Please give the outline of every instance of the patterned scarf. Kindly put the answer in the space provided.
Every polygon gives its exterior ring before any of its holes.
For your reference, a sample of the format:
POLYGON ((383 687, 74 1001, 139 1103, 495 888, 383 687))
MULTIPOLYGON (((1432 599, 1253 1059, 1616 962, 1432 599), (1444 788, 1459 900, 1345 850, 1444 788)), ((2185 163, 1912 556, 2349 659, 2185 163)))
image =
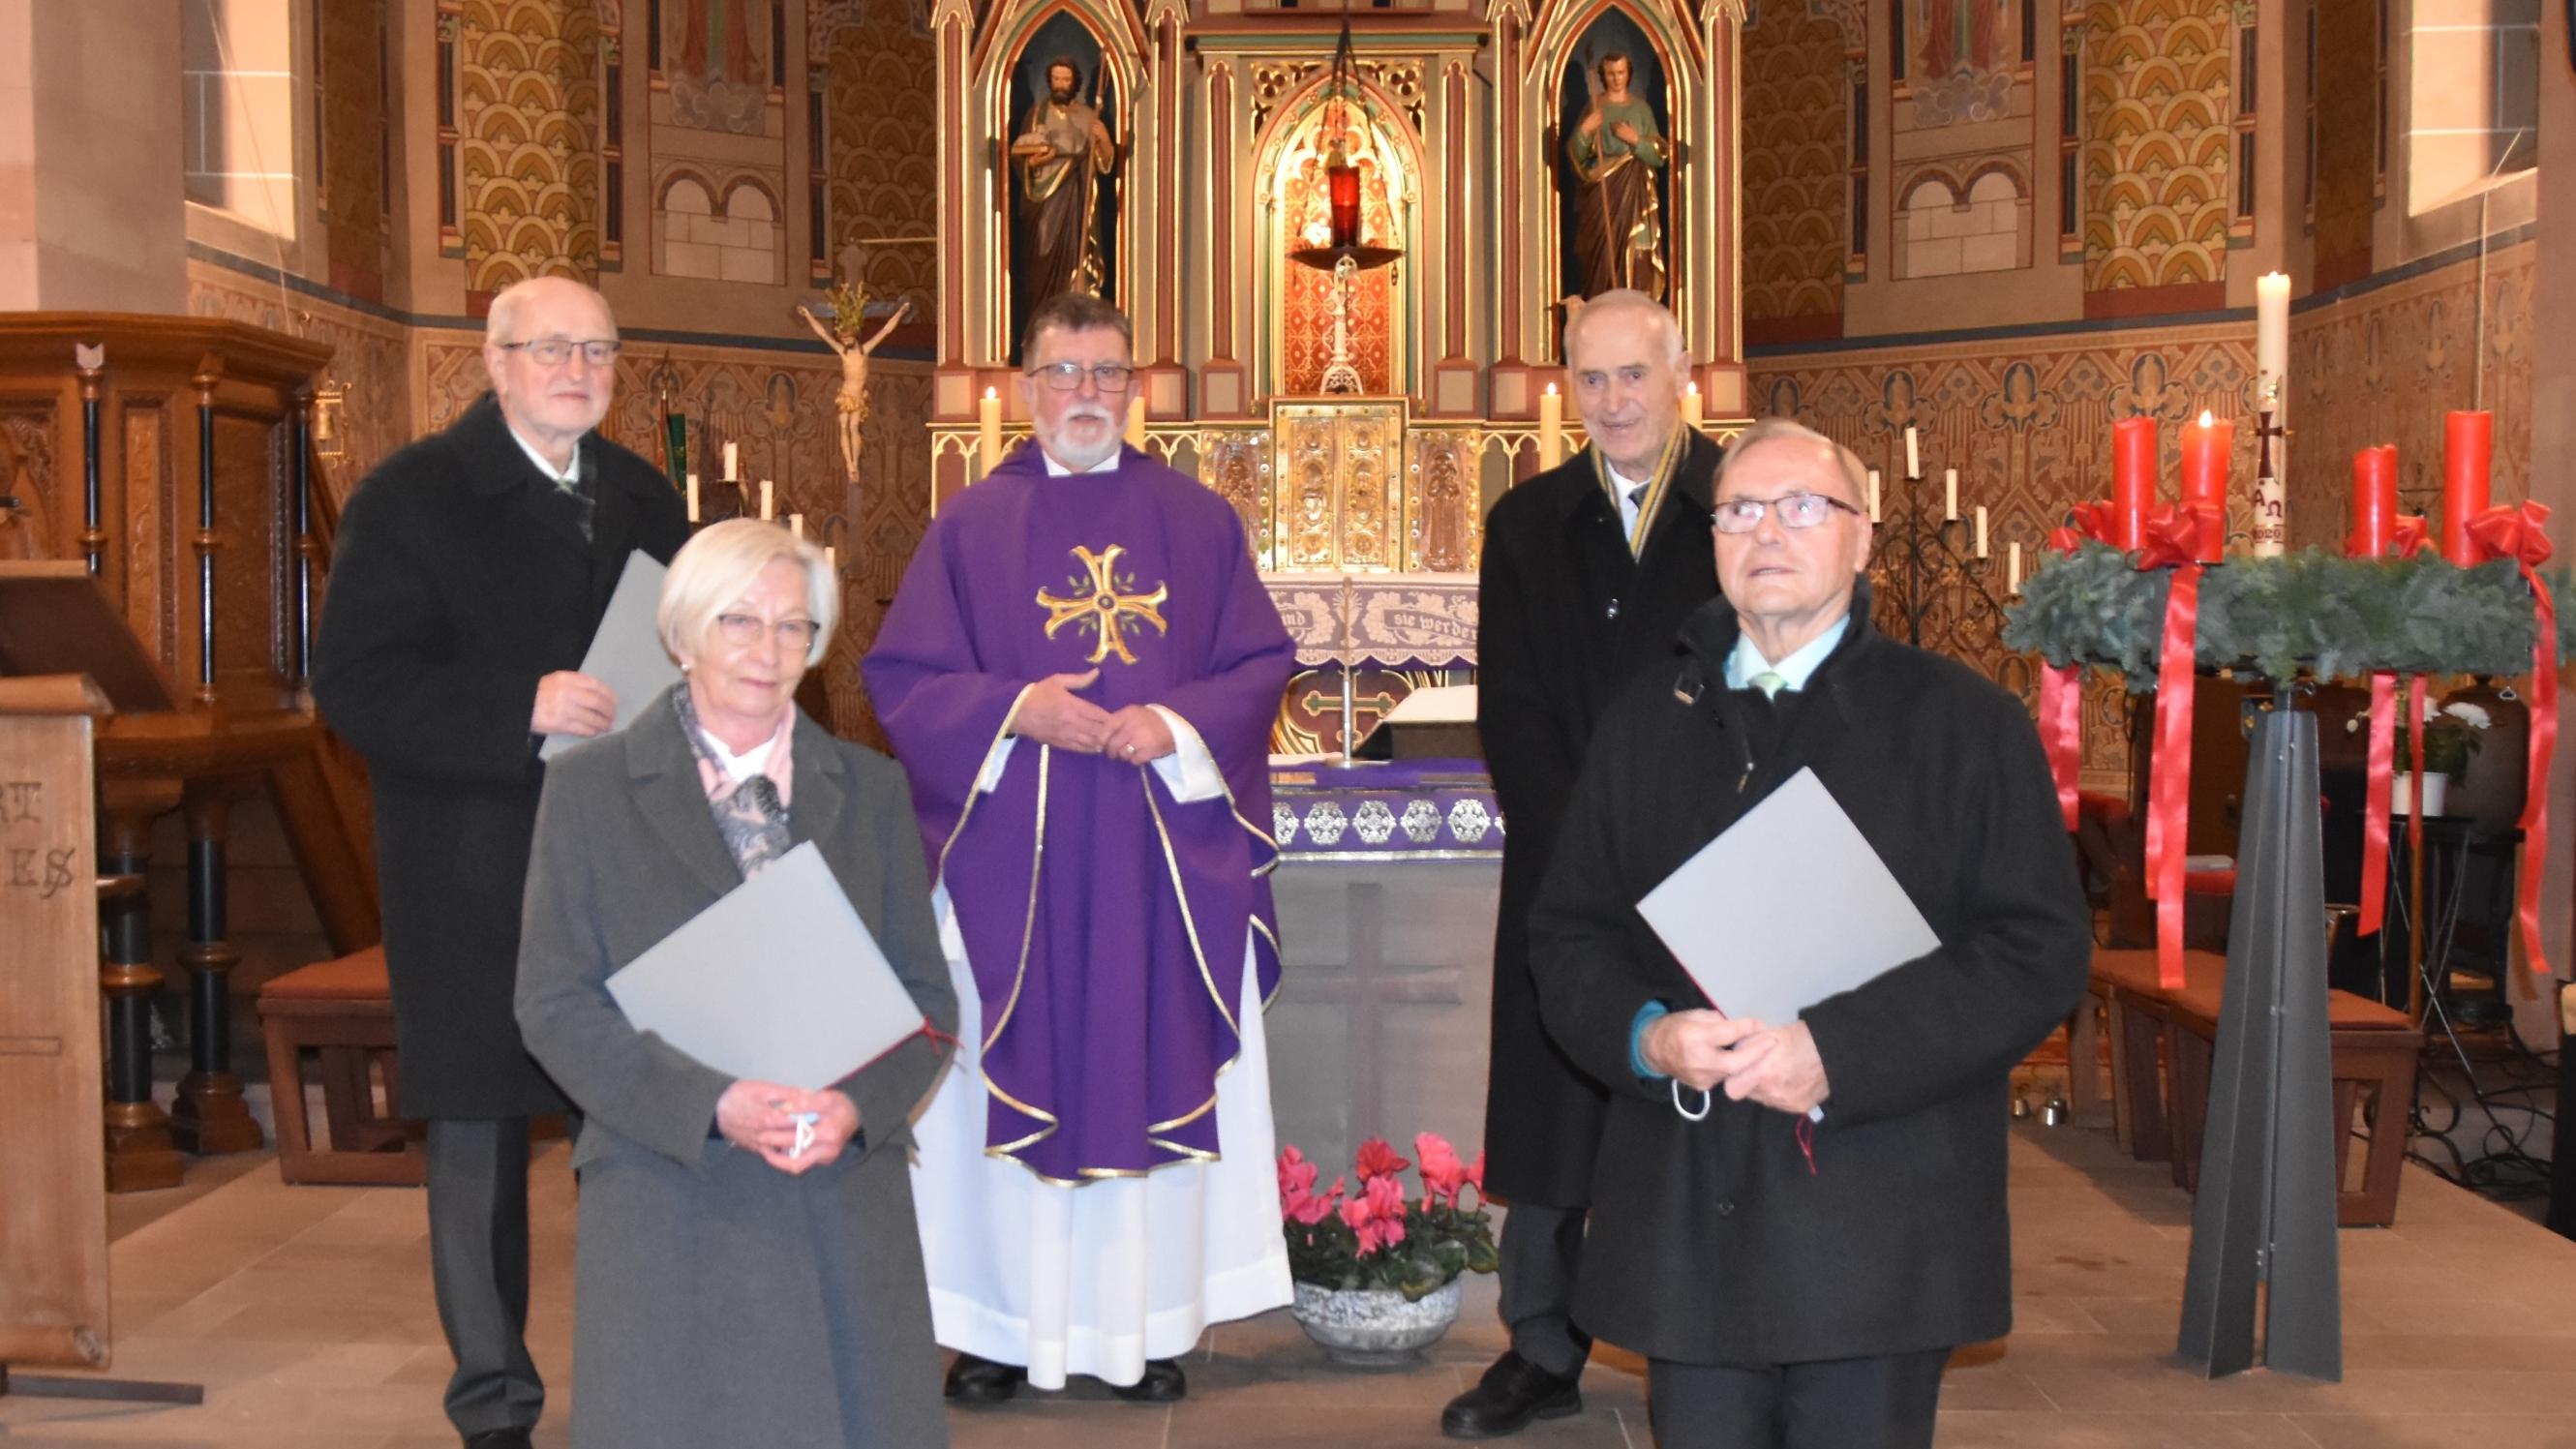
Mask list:
POLYGON ((771 742, 764 770, 737 781, 728 772, 703 734, 692 703, 690 689, 685 683, 671 693, 684 735, 692 750, 715 823, 737 865, 746 879, 790 849, 789 806, 792 795, 791 743, 796 711, 791 707, 771 742))

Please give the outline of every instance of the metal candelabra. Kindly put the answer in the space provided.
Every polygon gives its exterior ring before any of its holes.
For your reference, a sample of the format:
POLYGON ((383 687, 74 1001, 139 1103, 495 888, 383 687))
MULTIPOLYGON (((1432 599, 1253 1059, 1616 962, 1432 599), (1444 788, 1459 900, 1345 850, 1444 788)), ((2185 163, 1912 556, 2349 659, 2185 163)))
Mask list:
POLYGON ((1909 476, 1892 496, 1884 498, 1869 567, 1876 622, 1883 633, 1952 657, 1971 658, 1994 647, 2003 623, 2003 603, 1987 586, 1995 570, 1993 559, 1974 556, 1972 526, 1965 518, 1943 518, 1941 499, 1932 495, 1922 478, 1909 476))

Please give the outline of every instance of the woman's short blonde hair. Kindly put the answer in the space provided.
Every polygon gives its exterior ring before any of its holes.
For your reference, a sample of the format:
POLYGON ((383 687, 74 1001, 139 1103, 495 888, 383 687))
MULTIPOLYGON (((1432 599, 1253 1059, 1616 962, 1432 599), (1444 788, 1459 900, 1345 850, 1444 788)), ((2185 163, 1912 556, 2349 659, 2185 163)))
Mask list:
POLYGON ((783 560, 795 562, 804 571, 808 589, 807 610, 818 629, 805 661, 809 667, 823 660, 837 621, 840 598, 834 572, 823 551, 775 523, 737 517, 703 528, 674 556, 661 592, 655 621, 666 649, 676 662, 696 655, 718 616, 737 602, 772 563, 783 560))

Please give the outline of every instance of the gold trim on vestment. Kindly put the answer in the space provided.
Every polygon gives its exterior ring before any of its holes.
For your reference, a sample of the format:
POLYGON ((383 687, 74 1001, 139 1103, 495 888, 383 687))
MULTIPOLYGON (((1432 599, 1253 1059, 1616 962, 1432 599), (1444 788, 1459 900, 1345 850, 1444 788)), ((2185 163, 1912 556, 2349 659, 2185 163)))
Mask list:
POLYGON ((933 873, 934 884, 944 881, 946 860, 966 826, 981 795, 985 792, 981 787, 984 771, 989 766, 993 753, 1010 734, 1018 712, 1029 692, 1037 686, 1033 683, 1019 691, 970 778, 959 818, 939 853, 937 868, 933 873))

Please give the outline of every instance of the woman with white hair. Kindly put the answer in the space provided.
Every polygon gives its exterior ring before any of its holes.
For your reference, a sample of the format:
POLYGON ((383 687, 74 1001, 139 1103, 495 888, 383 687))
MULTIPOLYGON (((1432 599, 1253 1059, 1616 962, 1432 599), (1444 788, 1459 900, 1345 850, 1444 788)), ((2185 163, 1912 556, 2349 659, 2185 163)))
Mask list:
POLYGON ((812 841, 930 1023, 948 1033, 957 1021, 904 774, 882 754, 835 738, 793 706, 797 683, 827 649, 839 598, 825 555, 771 523, 737 519, 704 529, 674 557, 657 613, 663 639, 685 677, 625 730, 565 752, 548 768, 525 903, 516 1010, 529 1049, 587 1116, 571 1162, 580 1179, 573 1441, 577 1449, 758 1444, 767 1449, 945 1445, 947 1432, 906 1157, 911 1114, 936 1077, 940 1051, 925 1033, 821 1092, 730 1077, 629 1024, 606 990, 607 978, 794 845, 812 841), (811 1143, 796 1152, 799 1117, 810 1117, 811 1143))

